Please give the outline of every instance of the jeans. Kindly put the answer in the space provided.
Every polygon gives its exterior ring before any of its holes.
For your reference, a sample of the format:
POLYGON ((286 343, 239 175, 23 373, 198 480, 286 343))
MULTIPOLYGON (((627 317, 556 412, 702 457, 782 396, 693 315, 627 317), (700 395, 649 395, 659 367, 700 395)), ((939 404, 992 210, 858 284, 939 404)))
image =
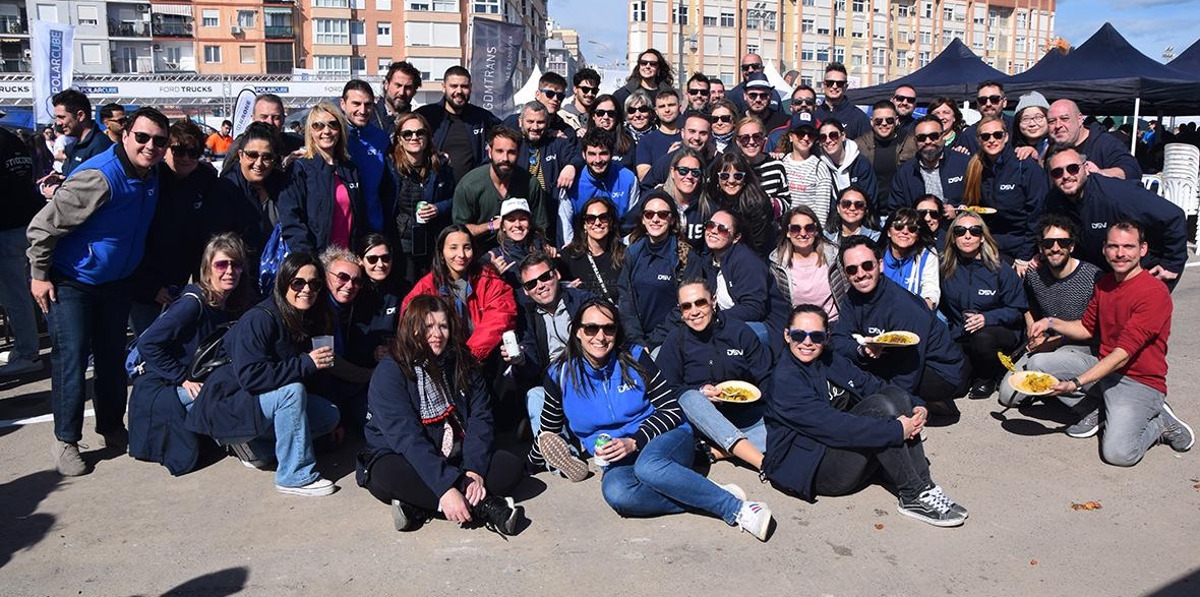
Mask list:
POLYGON ((540 420, 542 411, 545 403, 545 389, 541 386, 530 388, 526 393, 526 403, 529 419, 531 423, 532 435, 536 440, 541 430, 540 420))
POLYGON ((25 253, 28 246, 25 228, 0 231, 0 304, 5 308, 15 340, 15 345, 8 361, 37 358, 39 350, 38 332, 36 324, 35 306, 29 291, 28 264, 25 253))
POLYGON ((606 467, 602 480, 602 492, 605 500, 620 516, 637 517, 679 513, 692 509, 715 515, 734 526, 741 504, 737 498, 690 468, 694 455, 694 437, 689 427, 681 426, 655 437, 635 455, 636 459, 632 463, 620 462, 606 467))
POLYGON ((257 396, 262 411, 267 422, 271 427, 267 434, 258 438, 229 440, 225 443, 243 443, 249 440, 256 455, 272 453, 269 440, 274 437, 274 451, 277 461, 275 484, 284 487, 301 487, 317 480, 319 476, 315 470, 315 456, 311 439, 330 433, 337 426, 340 417, 338 409, 327 400, 317 395, 308 393, 302 383, 296 382, 257 396))
POLYGON ((766 450, 766 430, 762 415, 765 410, 765 398, 753 403, 745 404, 722 403, 718 406, 697 390, 688 390, 681 395, 679 401, 687 419, 700 434, 719 445, 723 451, 729 452, 739 440, 748 440, 760 453, 766 450))
POLYGON ((180 400, 181 404, 185 407, 186 411, 190 412, 194 405, 194 400, 183 386, 176 386, 177 394, 180 400))
POLYGON ((57 300, 51 302, 47 318, 51 341, 51 402, 54 418, 56 437, 62 442, 77 443, 82 437, 84 406, 87 398, 85 376, 89 354, 94 355, 94 405, 96 416, 96 432, 103 435, 125 430, 124 419, 127 401, 127 380, 124 368, 126 328, 131 297, 128 285, 124 280, 93 286, 54 280, 57 300))
MULTIPOLYGON (((1078 345, 1063 345, 1053 351, 1023 355, 1014 365, 1016 369, 1045 372, 1061 379, 1068 379, 1089 368, 1097 362, 1091 347, 1078 345)), ((1004 377, 999 389, 999 400, 1006 406, 1013 406, 1027 396, 1014 390, 1006 383, 1013 373, 1009 372, 1004 377)), ((1067 406, 1073 408, 1084 399, 1084 392, 1059 395, 1057 399, 1067 406)), ((1094 406, 1089 402, 1088 406, 1094 406)))
POLYGON ((764 322, 745 322, 747 326, 756 334, 761 343, 765 346, 769 346, 769 330, 764 322))

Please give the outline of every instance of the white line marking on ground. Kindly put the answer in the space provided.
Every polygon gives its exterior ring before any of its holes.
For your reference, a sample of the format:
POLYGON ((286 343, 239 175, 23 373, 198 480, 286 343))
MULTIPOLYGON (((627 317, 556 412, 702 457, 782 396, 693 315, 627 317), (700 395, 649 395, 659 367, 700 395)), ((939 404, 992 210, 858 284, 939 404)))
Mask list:
MULTIPOLYGON (((44 415, 22 419, 4 420, 0 420, 0 428, 28 425, 42 423, 53 422, 53 414, 44 415)), ((87 409, 84 413, 85 418, 94 416, 94 409, 87 409)))

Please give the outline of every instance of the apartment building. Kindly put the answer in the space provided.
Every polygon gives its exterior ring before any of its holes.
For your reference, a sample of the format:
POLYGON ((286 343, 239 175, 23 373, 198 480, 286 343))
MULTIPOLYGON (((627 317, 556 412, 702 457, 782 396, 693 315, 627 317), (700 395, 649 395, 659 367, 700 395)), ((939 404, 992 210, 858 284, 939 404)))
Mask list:
POLYGON ((204 74, 291 74, 296 65, 297 27, 298 16, 294 5, 288 0, 197 0, 191 3, 194 9, 194 17, 188 25, 195 35, 194 71, 204 74))
POLYGON ((546 71, 560 73, 570 82, 577 71, 588 66, 580 48, 580 37, 578 31, 574 29, 556 27, 552 20, 546 23, 548 38, 546 44, 546 60, 545 67, 546 71))
POLYGON ((110 73, 108 31, 105 23, 106 15, 105 1, 19 0, 0 0, 0 72, 28 72, 32 69, 30 38, 33 20, 69 23, 76 26, 74 43, 75 63, 75 73, 110 73))

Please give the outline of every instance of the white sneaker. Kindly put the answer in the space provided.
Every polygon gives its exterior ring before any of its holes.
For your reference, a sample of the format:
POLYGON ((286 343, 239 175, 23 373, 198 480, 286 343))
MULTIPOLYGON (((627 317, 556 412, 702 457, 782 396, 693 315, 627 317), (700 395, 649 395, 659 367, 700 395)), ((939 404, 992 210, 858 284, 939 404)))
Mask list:
POLYGON ((729 484, 717 484, 720 488, 729 493, 742 502, 747 501, 747 495, 741 487, 735 484, 731 483, 729 484))
POLYGON ((10 358, 12 354, 12 351, 0 351, 0 365, 4 365, 8 363, 10 358))
POLYGON ((319 477, 316 480, 304 486, 298 487, 288 487, 276 485, 276 488, 279 493, 311 497, 322 496, 326 496, 334 493, 336 487, 332 481, 319 477))
POLYGON ((761 541, 766 542, 772 517, 771 509, 765 504, 758 502, 752 502, 744 501, 737 516, 737 524, 743 530, 751 534, 761 541))
POLYGON ((40 359, 34 359, 22 358, 10 361, 0 366, 0 378, 14 377, 25 374, 43 371, 43 365, 40 359))

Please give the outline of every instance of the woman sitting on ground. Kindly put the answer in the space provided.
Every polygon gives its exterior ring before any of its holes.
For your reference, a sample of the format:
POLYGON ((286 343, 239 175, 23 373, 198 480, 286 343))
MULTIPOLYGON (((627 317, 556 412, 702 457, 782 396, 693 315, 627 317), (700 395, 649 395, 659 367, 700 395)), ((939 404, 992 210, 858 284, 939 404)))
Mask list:
POLYGON ((356 254, 365 273, 362 287, 355 301, 348 345, 344 358, 361 367, 374 368, 377 362, 385 358, 394 338, 400 315, 400 303, 406 293, 405 284, 395 265, 390 242, 382 234, 370 233, 359 240, 356 254))
POLYGON ((501 221, 496 236, 498 246, 494 248, 483 257, 517 293, 520 286, 520 279, 517 265, 524 257, 533 252, 544 252, 553 257, 557 257, 557 250, 546 241, 545 233, 535 226, 531 218, 530 208, 527 200, 518 198, 509 198, 502 202, 500 210, 501 221))
POLYGON ((571 243, 564 247, 562 256, 566 272, 564 278, 573 286, 587 291, 593 295, 605 298, 615 303, 619 299, 618 282, 624 262, 626 248, 617 231, 616 208, 610 200, 604 197, 595 197, 586 201, 575 218, 574 225, 575 232, 571 243))
POLYGON ((455 523, 477 522, 505 535, 514 535, 523 511, 508 497, 524 477, 523 463, 518 456, 495 448, 492 413, 479 366, 464 342, 463 324, 449 298, 423 295, 411 300, 400 322, 394 342, 374 373, 368 395, 369 420, 365 431, 366 447, 358 456, 357 481, 377 499, 391 505, 396 531, 415 531, 424 521, 439 515, 455 523))
POLYGON ((800 305, 793 310, 785 336, 788 349, 773 372, 773 392, 767 404, 767 455, 762 466, 765 476, 778 489, 809 501, 819 496, 842 496, 860 491, 880 469, 899 494, 899 513, 936 526, 960 526, 967 517, 967 510, 953 502, 932 480, 920 437, 928 414, 921 401, 895 386, 889 386, 827 349, 828 323, 826 312, 817 305, 800 305))
POLYGON ((884 227, 886 239, 883 243, 884 253, 882 263, 884 275, 917 296, 923 298, 931 311, 936 309, 941 296, 939 268, 939 259, 935 251, 933 238, 922 223, 916 210, 909 208, 900 208, 889 216, 884 227))
POLYGON ((765 344, 771 337, 769 330, 776 332, 782 329, 788 309, 787 301, 778 290, 766 263, 743 242, 743 225, 741 216, 726 210, 719 210, 707 221, 705 241, 708 251, 703 263, 704 276, 715 291, 714 298, 723 315, 746 323, 765 344))
POLYGON ((838 319, 838 305, 846 295, 849 285, 842 268, 838 266, 838 247, 826 239, 822 233, 817 214, 810 206, 802 204, 795 207, 784 216, 784 236, 769 256, 768 263, 779 290, 789 301, 790 307, 808 303, 820 305, 828 314, 832 322, 838 319))

